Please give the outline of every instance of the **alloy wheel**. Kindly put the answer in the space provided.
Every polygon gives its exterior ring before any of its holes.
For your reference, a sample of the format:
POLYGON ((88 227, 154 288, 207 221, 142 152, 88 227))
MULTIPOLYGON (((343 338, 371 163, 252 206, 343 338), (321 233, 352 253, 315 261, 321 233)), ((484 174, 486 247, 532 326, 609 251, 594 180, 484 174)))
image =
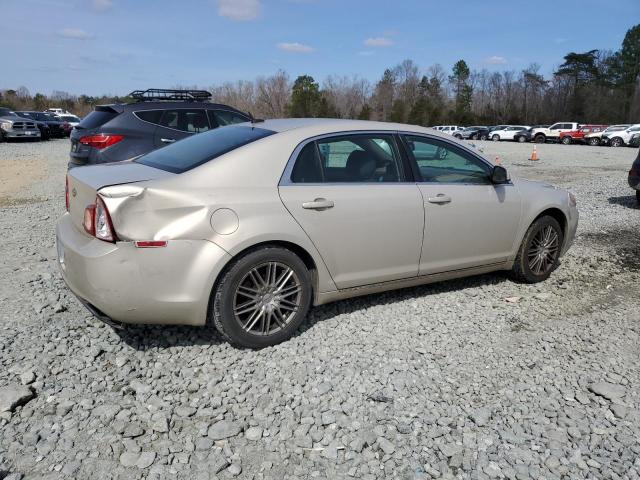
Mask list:
POLYGON ((252 268, 242 279, 236 288, 233 301, 233 311, 236 319, 246 332, 256 335, 270 335, 283 329, 295 316, 300 307, 302 300, 302 285, 300 280, 293 269, 281 262, 267 262, 252 268))
POLYGON ((546 225, 537 232, 531 242, 527 256, 528 264, 531 271, 536 275, 543 275, 552 269, 555 263, 559 248, 559 236, 555 229, 550 225, 546 225))

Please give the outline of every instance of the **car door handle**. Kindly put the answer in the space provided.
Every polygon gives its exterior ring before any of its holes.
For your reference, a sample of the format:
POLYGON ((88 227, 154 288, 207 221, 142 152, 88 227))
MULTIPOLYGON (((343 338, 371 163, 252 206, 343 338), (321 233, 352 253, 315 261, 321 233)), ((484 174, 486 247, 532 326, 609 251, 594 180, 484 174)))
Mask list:
POLYGON ((334 207, 334 202, 330 200, 327 200, 323 198, 317 198, 313 201, 305 202, 301 205, 305 209, 310 209, 322 211, 334 207))
POLYGON ((166 143, 173 143, 177 140, 170 138, 161 138, 161 142, 166 143))
POLYGON ((429 197, 428 200, 429 203, 439 204, 443 204, 450 203, 452 200, 450 196, 442 194, 439 194, 435 197, 429 197))

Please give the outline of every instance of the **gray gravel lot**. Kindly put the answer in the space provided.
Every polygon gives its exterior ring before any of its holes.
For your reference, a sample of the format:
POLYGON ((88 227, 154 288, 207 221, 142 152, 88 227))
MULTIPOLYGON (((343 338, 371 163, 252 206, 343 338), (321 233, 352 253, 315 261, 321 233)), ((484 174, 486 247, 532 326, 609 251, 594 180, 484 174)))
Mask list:
POLYGON ((198 479, 379 478, 640 479, 639 294, 640 248, 637 241, 640 213, 625 178, 636 149, 553 145, 539 145, 540 163, 528 162, 532 145, 484 142, 480 145, 491 157, 499 156, 512 175, 547 180, 577 194, 581 217, 577 241, 549 281, 536 285, 515 284, 504 274, 487 275, 334 303, 314 309, 300 334, 284 344, 259 351, 235 350, 205 328, 131 327, 119 334, 91 317, 66 289, 56 267, 54 224, 64 209, 64 179, 68 150, 67 139, 41 143, 0 145, 0 170, 24 159, 37 166, 41 176, 21 177, 22 185, 0 196, 0 259, 0 477, 32 479, 198 479))

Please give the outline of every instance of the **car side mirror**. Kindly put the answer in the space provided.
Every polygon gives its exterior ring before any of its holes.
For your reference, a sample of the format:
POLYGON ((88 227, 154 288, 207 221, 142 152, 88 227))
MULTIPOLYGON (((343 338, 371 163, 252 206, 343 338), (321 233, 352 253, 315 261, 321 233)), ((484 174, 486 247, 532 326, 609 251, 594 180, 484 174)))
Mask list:
POLYGON ((497 165, 493 167, 491 172, 490 179, 493 184, 504 184, 510 181, 509 175, 506 169, 503 166, 497 165))

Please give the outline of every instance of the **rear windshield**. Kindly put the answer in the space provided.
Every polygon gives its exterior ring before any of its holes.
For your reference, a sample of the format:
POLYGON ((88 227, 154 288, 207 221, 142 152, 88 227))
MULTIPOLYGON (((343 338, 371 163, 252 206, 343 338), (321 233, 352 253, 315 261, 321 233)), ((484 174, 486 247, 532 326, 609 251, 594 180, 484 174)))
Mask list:
POLYGON ((99 127, 103 125, 117 116, 118 112, 110 111, 95 110, 90 113, 80 122, 79 127, 85 129, 93 129, 99 127))
POLYGON ((168 146, 151 152, 137 159, 139 163, 174 173, 181 173, 194 168, 233 150, 275 133, 270 130, 246 126, 229 126, 219 128, 192 136, 168 146))

